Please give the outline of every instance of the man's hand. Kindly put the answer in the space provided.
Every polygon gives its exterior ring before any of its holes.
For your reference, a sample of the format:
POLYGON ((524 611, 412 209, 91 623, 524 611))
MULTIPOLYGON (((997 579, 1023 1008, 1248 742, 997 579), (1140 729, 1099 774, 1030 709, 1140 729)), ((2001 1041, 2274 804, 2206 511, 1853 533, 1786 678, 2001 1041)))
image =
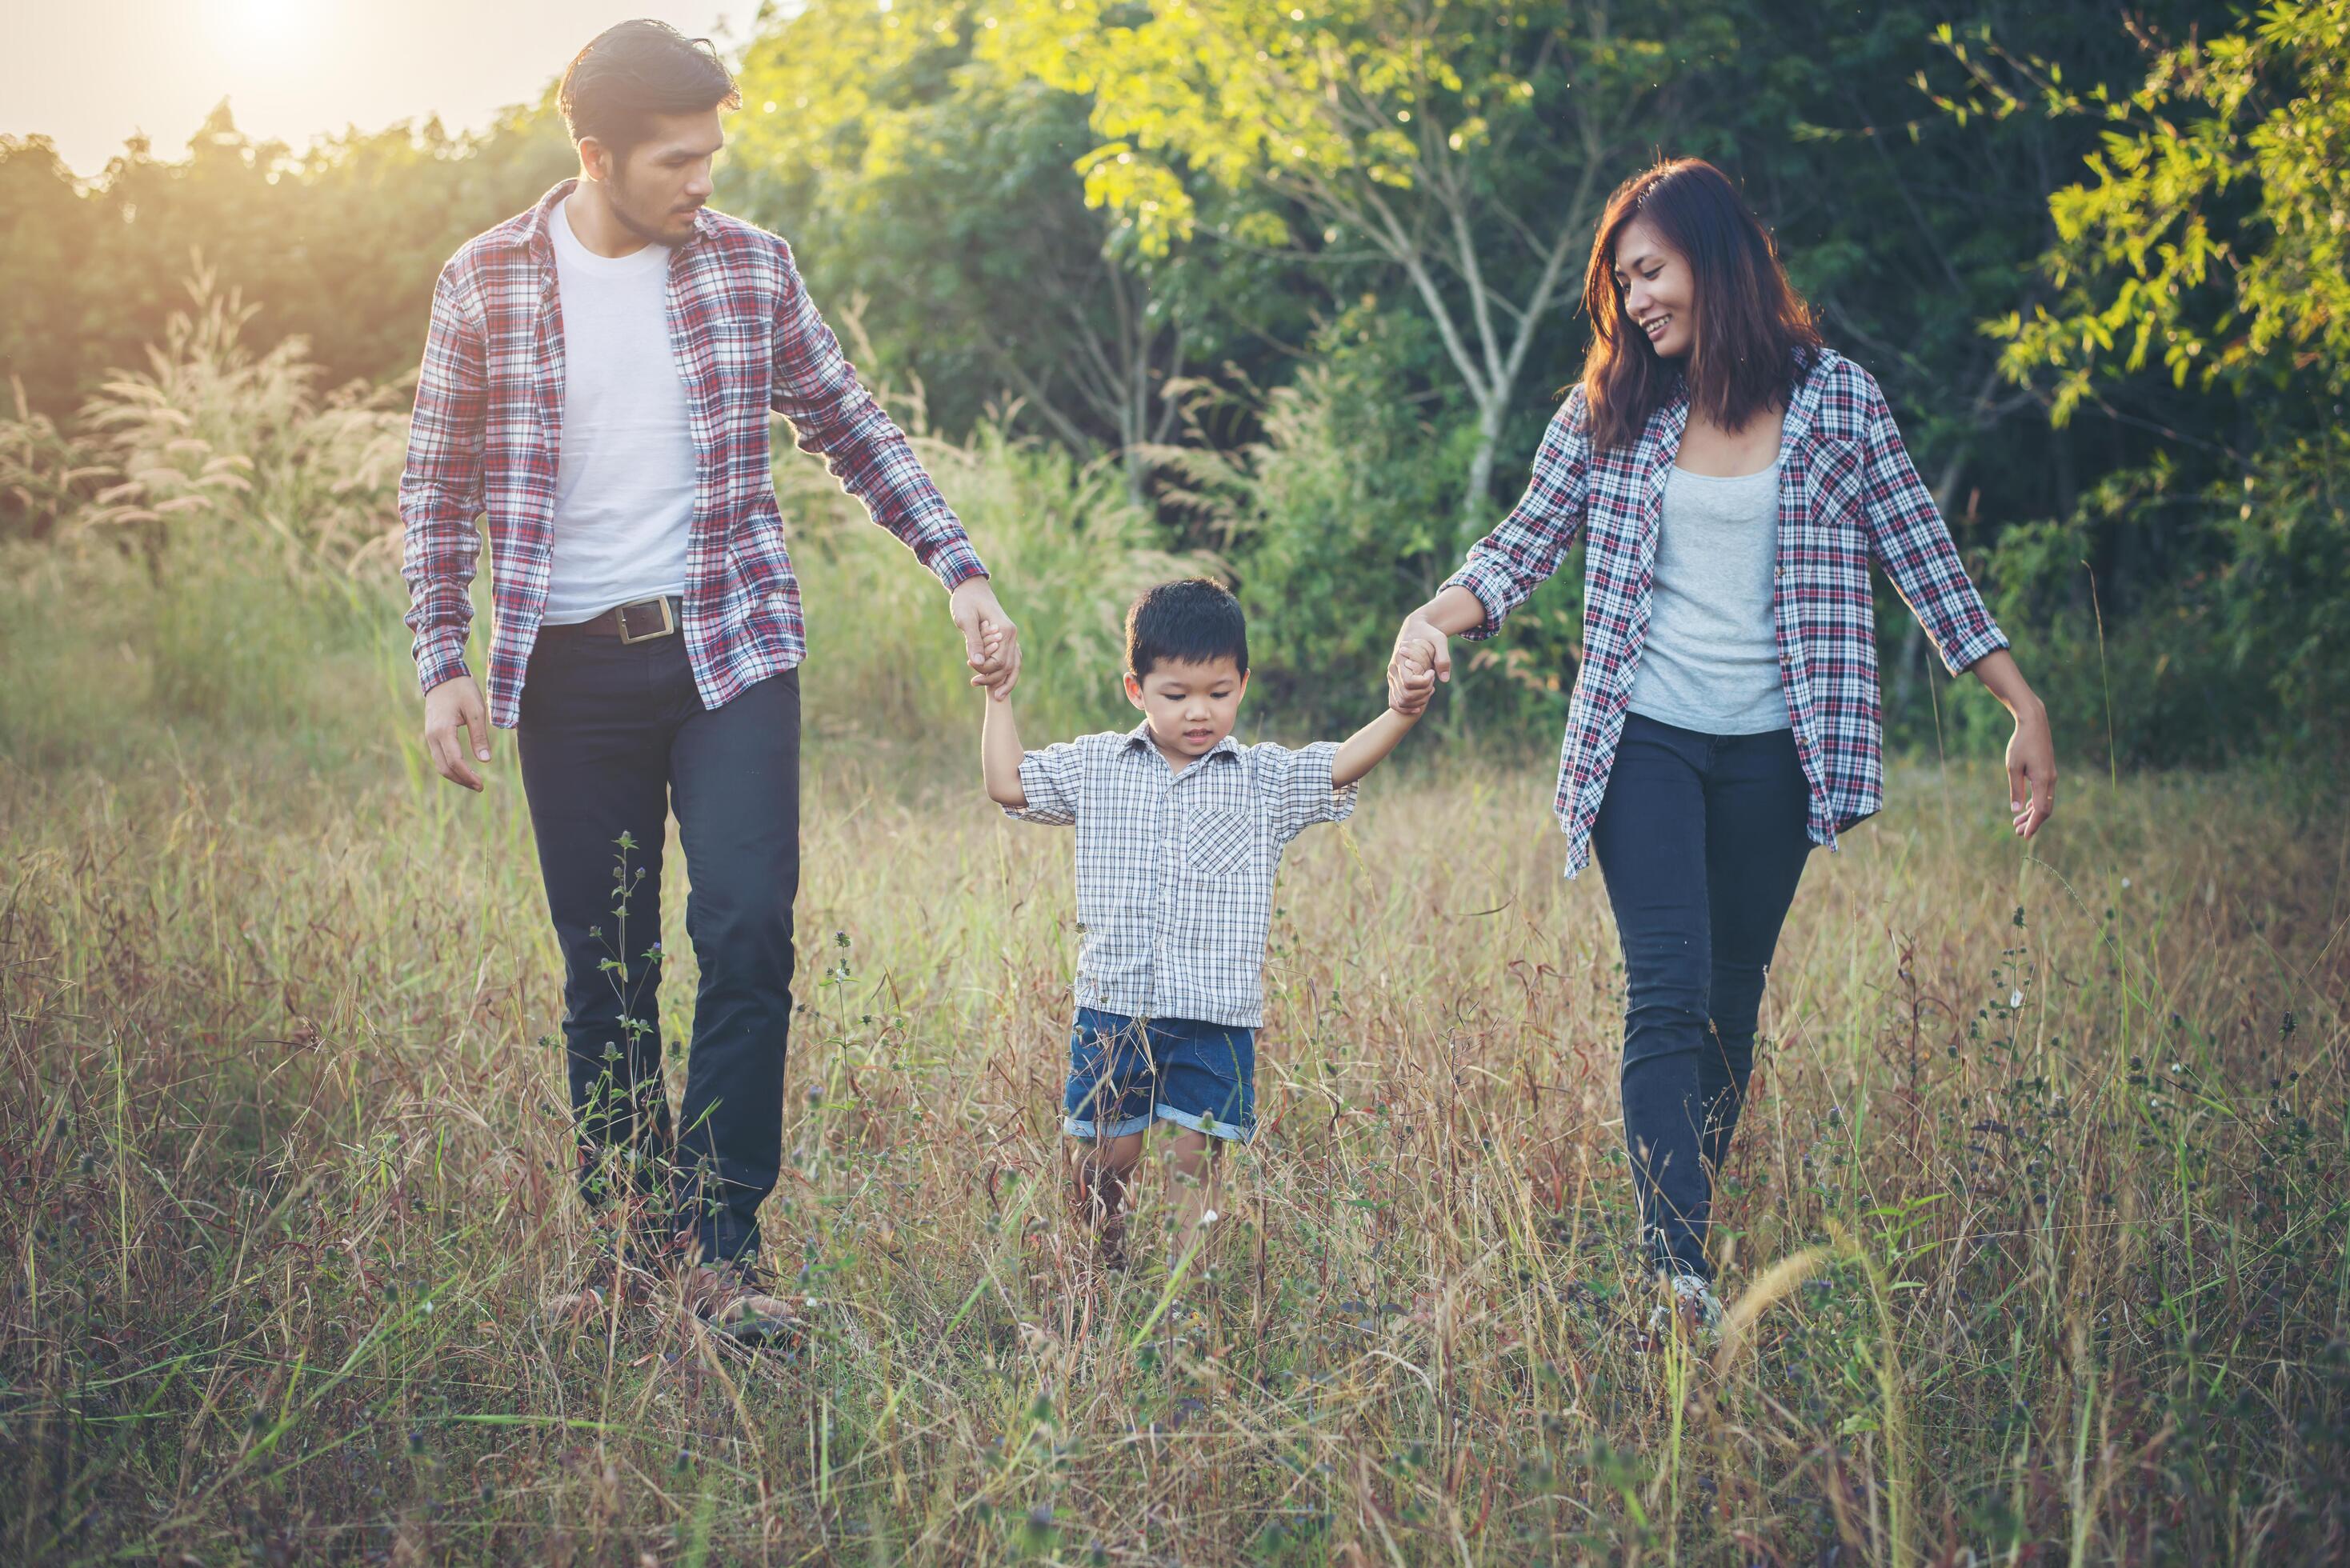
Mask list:
POLYGON ((1389 706, 1401 714, 1416 716, 1425 711, 1438 680, 1449 681, 1451 669, 1448 637, 1417 612, 1406 620, 1399 632, 1388 669, 1389 706))
POLYGON ((991 676, 986 672, 1000 663, 1014 634, 1008 628, 989 622, 983 631, 980 657, 971 664, 973 671, 969 678, 969 685, 985 689, 991 700, 997 702, 1008 702, 1010 688, 998 689, 991 684, 991 676))
POLYGON ((1016 628, 997 601, 988 578, 974 576, 959 585, 950 596, 950 612, 966 644, 967 664, 973 673, 972 684, 983 686, 996 698, 1008 697, 1016 683, 1021 659, 1016 628))
POLYGON ((433 764, 443 778, 479 793, 484 787, 483 779, 471 763, 489 761, 491 729, 480 690, 471 675, 457 675, 432 687, 425 695, 425 742, 433 764))

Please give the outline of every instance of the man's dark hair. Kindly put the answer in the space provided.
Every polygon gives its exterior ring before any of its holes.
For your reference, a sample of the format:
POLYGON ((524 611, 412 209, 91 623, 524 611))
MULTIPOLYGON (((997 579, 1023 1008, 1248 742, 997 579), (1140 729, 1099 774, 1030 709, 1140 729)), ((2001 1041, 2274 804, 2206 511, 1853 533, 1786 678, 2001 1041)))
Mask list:
POLYGON ((1246 674, 1249 665, 1245 621, 1240 601, 1222 585, 1203 577, 1162 583, 1145 591, 1130 607, 1126 621, 1128 670, 1139 680, 1162 662, 1202 664, 1224 658, 1232 659, 1239 673, 1246 674))
POLYGON ((619 157, 647 138, 651 118, 738 107, 740 95, 731 75, 708 38, 689 39, 668 23, 639 18, 617 24, 590 41, 569 63, 557 91, 557 104, 575 142, 592 137, 619 157))

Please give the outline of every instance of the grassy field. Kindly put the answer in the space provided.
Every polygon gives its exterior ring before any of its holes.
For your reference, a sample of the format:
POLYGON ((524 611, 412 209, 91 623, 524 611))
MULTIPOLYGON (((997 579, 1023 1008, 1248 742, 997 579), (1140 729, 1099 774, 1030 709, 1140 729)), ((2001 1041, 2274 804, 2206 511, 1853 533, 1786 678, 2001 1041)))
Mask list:
MULTIPOLYGON (((2345 1174, 2346 824, 2339 782, 2244 774, 2109 780, 2075 767, 2060 821, 2030 854, 2004 835, 2002 784, 1986 763, 1903 766, 1887 814, 1812 863, 1766 999, 1761 1066, 1717 1230, 1733 1329, 1720 1347, 1637 1356, 1629 1329, 1645 1315, 1614 1096, 1622 977, 1597 877, 1562 883, 1544 761, 1420 757, 1373 779, 1355 821, 1301 839, 1283 878, 1259 1074, 1266 1137, 1239 1159, 1210 1281, 1087 1282, 1053 1180, 1073 938, 1066 837, 1001 821, 977 790, 972 732, 869 744, 866 698, 813 667, 799 1017, 789 1076, 789 1170, 766 1215, 774 1259, 816 1327, 804 1354, 749 1357, 665 1313, 551 1331, 532 1306, 579 1261, 586 1231, 567 1197, 554 955, 509 749, 482 800, 425 779, 396 659, 359 638, 311 657, 302 618, 21 562, 2 596, 0 734, 0 1555, 20 1561, 1517 1563, 2274 1562, 2337 1557, 2350 1542, 2345 1174)), ((691 961, 664 987, 665 1034, 683 1035, 691 961)))

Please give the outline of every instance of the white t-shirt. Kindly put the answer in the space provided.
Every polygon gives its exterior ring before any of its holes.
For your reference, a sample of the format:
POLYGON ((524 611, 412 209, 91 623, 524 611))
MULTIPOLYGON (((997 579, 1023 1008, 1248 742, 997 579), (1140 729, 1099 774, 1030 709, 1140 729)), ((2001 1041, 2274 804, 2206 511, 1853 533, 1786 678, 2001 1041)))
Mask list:
POLYGON ((589 252, 570 226, 568 197, 557 206, 550 229, 556 260, 566 363, 566 383, 545 624, 562 625, 586 621, 619 604, 683 592, 695 486, 695 458, 685 391, 671 345, 665 304, 671 248, 652 243, 625 257, 608 258, 589 252))

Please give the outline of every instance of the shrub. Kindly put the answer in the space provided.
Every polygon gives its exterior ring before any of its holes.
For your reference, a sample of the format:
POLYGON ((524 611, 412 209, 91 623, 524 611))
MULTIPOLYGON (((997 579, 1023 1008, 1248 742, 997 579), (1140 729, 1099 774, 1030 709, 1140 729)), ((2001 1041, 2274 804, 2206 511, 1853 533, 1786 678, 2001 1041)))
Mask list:
POLYGON ((2033 645, 2029 672, 2053 712, 2067 715, 2085 752, 2097 752, 2108 731, 2118 764, 2213 764, 2262 754, 2339 758, 2350 736, 2350 435, 2336 431, 2272 446, 2240 477, 2181 496, 2164 463, 2120 474, 2098 487, 2072 516, 2009 529, 1992 556, 1986 586, 1997 614, 2012 628, 2030 628, 2033 645), (2151 528, 2157 510, 2185 504, 2211 517, 2191 531, 2198 555, 2124 606, 2092 596, 2086 565, 2126 530, 2151 528))

